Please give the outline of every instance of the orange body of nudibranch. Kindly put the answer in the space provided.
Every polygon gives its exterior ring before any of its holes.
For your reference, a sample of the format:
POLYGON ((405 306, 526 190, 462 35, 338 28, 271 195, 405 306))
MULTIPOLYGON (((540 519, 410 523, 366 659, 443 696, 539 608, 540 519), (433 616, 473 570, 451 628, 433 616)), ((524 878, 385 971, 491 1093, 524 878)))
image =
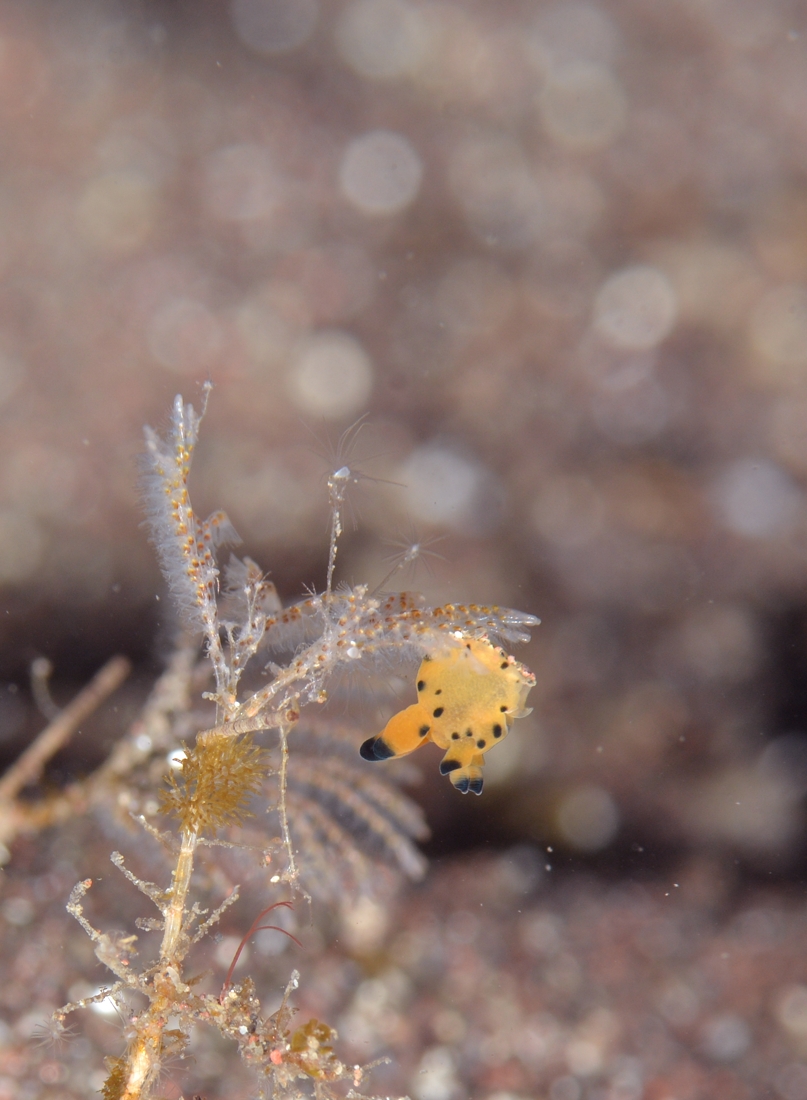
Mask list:
POLYGON ((513 720, 531 713, 524 703, 536 679, 531 672, 485 639, 465 639, 449 645, 422 661, 417 676, 418 702, 395 714, 380 735, 364 742, 360 750, 363 759, 376 761, 407 755, 429 740, 446 750, 440 765, 441 774, 448 774, 454 787, 463 793, 481 794, 483 756, 506 736, 513 720))

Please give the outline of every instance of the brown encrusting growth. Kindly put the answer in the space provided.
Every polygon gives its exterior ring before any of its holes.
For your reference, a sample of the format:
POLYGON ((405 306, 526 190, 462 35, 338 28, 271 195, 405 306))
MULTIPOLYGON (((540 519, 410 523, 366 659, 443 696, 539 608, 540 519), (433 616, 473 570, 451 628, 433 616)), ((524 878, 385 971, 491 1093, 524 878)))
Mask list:
POLYGON ((192 749, 184 749, 177 774, 169 774, 167 787, 160 792, 160 810, 178 821, 183 831, 213 835, 229 825, 241 825, 251 813, 248 807, 250 797, 260 789, 268 768, 265 750, 254 744, 250 735, 239 738, 211 737, 199 741, 192 749))

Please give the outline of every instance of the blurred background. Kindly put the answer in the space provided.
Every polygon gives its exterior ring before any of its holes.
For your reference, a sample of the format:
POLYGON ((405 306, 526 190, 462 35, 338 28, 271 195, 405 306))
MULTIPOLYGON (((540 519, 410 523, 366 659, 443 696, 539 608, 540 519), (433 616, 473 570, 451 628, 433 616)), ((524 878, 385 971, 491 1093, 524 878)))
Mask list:
MULTIPOLYGON (((27 666, 42 653, 54 662, 54 695, 65 701, 111 653, 125 652, 137 667, 120 712, 133 714, 164 655, 172 624, 138 503, 137 464, 144 422, 163 428, 175 392, 195 402, 206 378, 215 386, 193 475, 197 511, 222 507, 287 602, 325 579, 328 519, 324 475, 334 461, 362 471, 336 573, 346 582, 379 585, 409 541, 434 551, 414 575, 398 570, 387 586, 419 588, 431 602, 501 603, 542 616, 532 643, 516 654, 537 674, 532 713, 487 760, 485 797, 463 800, 436 773, 437 754, 419 761, 435 871, 421 892, 401 902, 391 984, 374 972, 342 1030, 376 1050, 392 1048, 406 1072, 388 1083, 425 1100, 470 1096, 684 1100, 690 1096, 807 1098, 807 971, 803 960, 807 703, 807 11, 797 0, 495 0, 173 0, 5 0, 0 20, 0 748, 8 762, 43 723, 28 701, 27 666), (446 927, 460 979, 426 995, 417 975, 440 968, 422 943, 446 927), (367 1039, 382 1010, 432 1022, 367 1039), (513 973, 530 973, 535 984, 521 1034, 513 973), (721 977, 728 936, 747 969, 721 977), (350 454, 338 450, 341 433, 369 413, 350 454), (538 907, 513 927, 519 897, 538 907), (478 975, 485 939, 491 988, 478 975)), ((53 781, 97 764, 122 726, 120 713, 100 719, 53 768, 53 781)), ((61 1097, 67 1087, 55 1069, 35 1087, 61 1097)))

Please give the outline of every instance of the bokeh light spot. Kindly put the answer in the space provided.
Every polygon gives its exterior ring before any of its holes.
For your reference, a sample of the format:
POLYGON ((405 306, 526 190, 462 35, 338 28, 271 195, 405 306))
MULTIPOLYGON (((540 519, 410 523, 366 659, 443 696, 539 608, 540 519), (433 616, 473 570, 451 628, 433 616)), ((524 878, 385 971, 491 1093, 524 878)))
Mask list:
POLYGON ((0 583, 20 583, 32 577, 38 571, 45 549, 45 539, 39 526, 33 518, 21 510, 0 509, 0 583))
POLYGON ((135 249, 145 242, 153 227, 157 211, 157 190, 149 180, 136 172, 125 171, 108 173, 90 180, 80 199, 77 212, 79 226, 84 238, 101 250, 113 253, 124 253, 135 249))
POLYGON ((288 378, 289 394, 296 406, 306 414, 332 419, 353 415, 363 408, 370 395, 373 383, 373 368, 369 357, 356 339, 345 333, 336 330, 317 333, 306 339, 299 350, 288 378))
POLYGON ((269 55, 281 54, 298 48, 310 37, 317 23, 319 12, 318 0, 232 0, 231 14, 236 34, 245 46, 258 53, 269 55))
POLYGON ((152 318, 148 328, 147 337, 149 349, 155 360, 163 367, 182 374, 204 371, 210 367, 224 346, 224 334, 221 326, 213 314, 200 302, 185 298, 175 298, 167 303, 152 318))
POLYGON ((342 192, 351 204, 367 215, 390 215, 405 209, 417 197, 423 174, 423 166, 420 158, 410 142, 402 135, 385 130, 375 130, 355 138, 346 148, 339 170, 339 181, 342 192))
POLYGON ((774 536, 791 528, 802 505, 802 495, 794 482, 779 466, 767 460, 740 459, 727 467, 718 477, 713 486, 713 496, 721 519, 725 526, 736 534, 757 538, 774 536))
POLYGON ((772 289, 763 296, 752 312, 750 322, 750 334, 753 348, 775 371, 777 378, 786 381, 803 379, 807 370, 807 287, 797 284, 790 284, 772 289))
POLYGON ((281 200, 283 189, 269 150, 258 144, 244 143, 220 148, 208 156, 203 166, 203 200, 208 211, 219 219, 227 221, 249 221, 271 215, 281 200))
POLYGON ((595 785, 583 784, 569 791, 561 800, 556 813, 556 825, 564 840, 573 847, 583 852, 594 852, 605 848, 613 839, 619 827, 619 815, 613 799, 606 789, 595 785))
POLYGON ((541 117, 547 132, 556 142, 572 151, 590 152, 609 146, 624 129, 627 109, 627 102, 621 86, 605 67, 586 62, 575 62, 551 72, 538 100, 541 117))
POLYGON ((599 335, 614 347, 634 350, 647 350, 657 345, 668 336, 675 324, 677 316, 677 300, 671 282, 663 272, 649 265, 636 265, 621 270, 611 275, 604 283, 596 295, 594 307, 594 326, 599 335))
POLYGON ((465 532, 489 529, 498 519, 491 501, 492 475, 480 465, 439 444, 426 444, 415 449, 404 464, 397 478, 406 485, 407 512, 416 522, 447 526, 465 532))
POLYGON ((336 27, 336 44, 341 57, 360 76, 372 79, 390 79, 400 77, 415 71, 425 55, 429 37, 427 25, 422 15, 413 5, 402 0, 357 0, 345 9, 336 27))
POLYGON ((461 141, 452 153, 449 168, 449 181, 473 231, 489 245, 512 249, 527 249, 540 238, 547 225, 546 203, 533 168, 518 143, 493 135, 461 141))

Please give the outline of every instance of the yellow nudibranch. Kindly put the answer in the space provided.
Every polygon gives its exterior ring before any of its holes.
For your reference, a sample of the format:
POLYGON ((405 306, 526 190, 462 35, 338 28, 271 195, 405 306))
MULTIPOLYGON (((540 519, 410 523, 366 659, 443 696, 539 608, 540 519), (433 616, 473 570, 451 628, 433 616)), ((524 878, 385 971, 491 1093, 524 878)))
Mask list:
POLYGON ((535 683, 535 677, 527 668, 485 639, 460 639, 423 660, 417 674, 418 702, 395 714, 379 736, 367 739, 359 750, 365 760, 376 761, 407 755, 429 740, 447 751, 440 764, 440 774, 448 775, 459 792, 481 794, 483 786, 483 755, 505 737, 514 719, 528 715, 532 710, 524 706, 528 694, 535 683))

